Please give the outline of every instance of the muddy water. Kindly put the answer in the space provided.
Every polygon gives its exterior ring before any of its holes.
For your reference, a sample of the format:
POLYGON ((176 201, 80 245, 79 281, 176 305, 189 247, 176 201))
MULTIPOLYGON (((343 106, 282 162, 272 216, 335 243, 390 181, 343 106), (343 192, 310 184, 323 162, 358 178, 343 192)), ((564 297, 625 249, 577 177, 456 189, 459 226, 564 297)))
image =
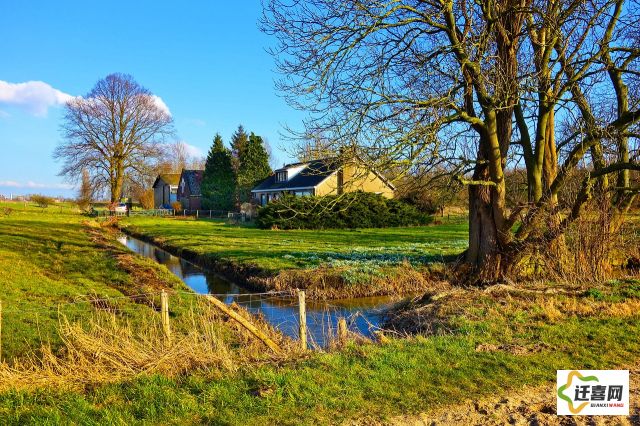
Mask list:
MULTIPOLYGON (((271 324, 285 334, 294 338, 298 338, 298 311, 297 300, 286 297, 257 295, 251 291, 225 279, 218 275, 207 271, 152 244, 127 235, 121 235, 117 240, 134 252, 164 265, 194 291, 200 294, 212 294, 228 304, 235 302, 253 313, 260 313, 271 324)), ((390 297, 371 297, 367 298, 336 300, 328 302, 307 301, 307 324, 309 332, 309 340, 320 346, 324 345, 329 334, 335 329, 339 317, 346 317, 350 330, 356 331, 368 337, 380 324, 383 309, 393 301, 390 297)))

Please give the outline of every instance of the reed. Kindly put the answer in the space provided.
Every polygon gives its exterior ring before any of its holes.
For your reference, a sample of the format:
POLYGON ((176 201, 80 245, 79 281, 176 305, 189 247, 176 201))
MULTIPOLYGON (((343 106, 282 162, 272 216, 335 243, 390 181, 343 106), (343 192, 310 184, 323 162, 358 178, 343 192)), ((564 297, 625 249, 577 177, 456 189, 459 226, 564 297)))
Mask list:
MULTIPOLYGON (((292 343, 261 321, 259 325, 270 335, 278 340, 284 351, 277 356, 265 350, 263 346, 241 328, 225 321, 216 310, 205 301, 195 301, 184 321, 188 322, 187 326, 177 327, 170 340, 165 339, 159 315, 153 314, 143 321, 138 320, 134 324, 116 313, 108 311, 95 311, 85 322, 70 321, 60 314, 58 332, 63 343, 55 351, 50 344, 44 343, 39 350, 25 354, 18 359, 0 364, 0 390, 46 387, 81 389, 91 385, 129 380, 138 376, 158 374, 171 377, 200 372, 212 375, 218 375, 232 373, 245 366, 282 360, 296 355, 292 343)), ((239 307, 233 307, 244 315, 249 315, 245 310, 239 307)))

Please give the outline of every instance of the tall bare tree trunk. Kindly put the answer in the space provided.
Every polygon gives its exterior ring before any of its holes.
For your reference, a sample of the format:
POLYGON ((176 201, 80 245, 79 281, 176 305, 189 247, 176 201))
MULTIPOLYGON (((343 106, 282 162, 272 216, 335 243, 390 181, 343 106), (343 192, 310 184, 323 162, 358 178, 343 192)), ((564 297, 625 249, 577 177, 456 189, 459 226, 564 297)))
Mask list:
POLYGON ((123 192, 125 173, 124 167, 121 162, 116 162, 113 169, 113 175, 111 179, 111 189, 110 199, 111 203, 119 202, 123 192))
POLYGON ((475 281, 490 282, 501 279, 506 265, 503 258, 504 253, 503 249, 507 241, 508 229, 505 229, 505 220, 506 206, 504 177, 502 170, 504 157, 500 153, 499 138, 510 137, 510 131, 497 119, 511 121, 505 115, 491 113, 487 121, 488 127, 488 132, 481 135, 479 159, 474 171, 473 180, 476 184, 469 185, 469 248, 466 254, 466 260, 475 270, 475 281))
MULTIPOLYGON (((494 215, 493 201, 494 193, 492 186, 484 185, 469 185, 469 246, 466 256, 466 262, 475 267, 481 280, 493 281, 499 277, 500 263, 500 249, 498 227, 494 215)), ((474 170, 473 181, 488 180, 489 172, 487 164, 478 164, 474 170)))

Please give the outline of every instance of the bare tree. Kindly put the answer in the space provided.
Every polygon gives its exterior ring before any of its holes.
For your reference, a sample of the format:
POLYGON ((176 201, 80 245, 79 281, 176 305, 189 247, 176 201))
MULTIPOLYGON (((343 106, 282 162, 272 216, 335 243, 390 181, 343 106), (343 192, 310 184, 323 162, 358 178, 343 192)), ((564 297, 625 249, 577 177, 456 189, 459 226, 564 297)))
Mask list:
POLYGON ((296 157, 302 162, 326 158, 336 157, 339 153, 332 151, 332 142, 319 135, 307 135, 302 142, 303 143, 298 144, 296 151, 296 157))
POLYGON ((637 100, 638 73, 637 2, 620 0, 507 0, 503 1, 433 0, 348 1, 310 0, 303 2, 267 1, 262 28, 279 39, 273 52, 283 76, 278 85, 291 105, 311 113, 299 135, 322 134, 335 145, 334 152, 346 147, 378 168, 408 173, 445 168, 469 188, 469 246, 465 258, 482 281, 500 279, 528 248, 552 243, 579 216, 582 205, 589 199, 594 182, 603 182, 610 173, 618 174, 618 193, 631 197, 625 173, 640 168, 637 161, 637 124, 640 117, 637 100), (527 202, 510 210, 507 205, 507 170, 525 161, 529 196, 527 202), (557 197, 565 188, 566 179, 579 163, 589 167, 585 182, 572 207, 558 216, 557 197), (604 93, 616 93, 617 112, 599 101, 604 93), (512 230, 516 220, 523 223, 516 233, 512 230))
POLYGON ((43 209, 48 207, 48 206, 54 202, 53 198, 43 195, 37 194, 35 194, 30 196, 30 200, 36 203, 38 207, 43 208, 43 209))
POLYGON ((202 156, 195 155, 186 143, 181 141, 177 141, 163 146, 163 150, 162 159, 158 167, 158 171, 164 173, 179 173, 184 169, 203 169, 205 160, 202 156))
POLYGON ((86 211, 90 206, 92 202, 93 198, 94 191, 92 187, 90 174, 86 169, 82 169, 81 184, 76 202, 81 210, 86 211))
POLYGON ((111 202, 116 202, 122 195, 127 180, 135 180, 137 176, 146 176, 161 155, 161 145, 165 137, 173 134, 172 119, 167 110, 159 105, 156 98, 146 89, 138 84, 129 74, 111 74, 96 83, 95 87, 83 98, 74 98, 66 104, 62 132, 64 141, 59 144, 54 153, 54 158, 64 161, 60 174, 72 181, 77 181, 80 177, 83 169, 90 172, 93 188, 108 188, 111 202))

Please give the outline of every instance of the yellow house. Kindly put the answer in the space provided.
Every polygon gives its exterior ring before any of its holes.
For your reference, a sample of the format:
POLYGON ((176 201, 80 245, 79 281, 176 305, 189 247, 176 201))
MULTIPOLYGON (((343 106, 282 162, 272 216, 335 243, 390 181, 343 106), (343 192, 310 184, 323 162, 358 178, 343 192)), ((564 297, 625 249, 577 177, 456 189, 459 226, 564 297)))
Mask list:
POLYGON ((251 191, 253 197, 259 204, 264 205, 286 193, 298 196, 313 196, 336 195, 347 192, 362 191, 380 194, 388 198, 392 198, 395 188, 392 184, 376 171, 366 167, 362 162, 356 160, 344 164, 335 158, 328 158, 305 162, 289 164, 277 170, 269 177, 258 185, 251 191))

